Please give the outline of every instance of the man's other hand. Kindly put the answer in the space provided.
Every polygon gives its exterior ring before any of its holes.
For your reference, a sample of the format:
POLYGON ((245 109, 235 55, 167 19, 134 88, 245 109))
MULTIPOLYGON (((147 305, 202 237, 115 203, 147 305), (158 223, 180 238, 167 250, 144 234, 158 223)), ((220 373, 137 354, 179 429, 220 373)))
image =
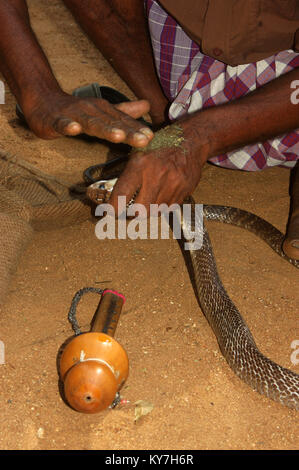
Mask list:
POLYGON ((115 143, 125 143, 135 147, 143 147, 147 145, 153 137, 153 132, 143 124, 135 120, 148 112, 150 107, 148 101, 142 100, 126 102, 114 105, 105 100, 96 98, 82 98, 76 97, 63 93, 53 93, 48 97, 39 99, 37 103, 27 105, 23 111, 27 122, 32 131, 40 138, 49 139, 53 139, 62 135, 69 136, 75 136, 83 133, 103 139, 115 143))

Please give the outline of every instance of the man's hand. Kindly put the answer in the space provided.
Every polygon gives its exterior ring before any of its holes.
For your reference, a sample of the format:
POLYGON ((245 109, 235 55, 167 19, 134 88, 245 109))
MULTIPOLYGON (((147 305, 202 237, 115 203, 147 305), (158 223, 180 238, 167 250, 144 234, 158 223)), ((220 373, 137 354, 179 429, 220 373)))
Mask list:
POLYGON ((96 98, 81 98, 72 96, 61 92, 62 93, 53 93, 48 97, 41 97, 32 104, 31 102, 23 109, 26 120, 33 132, 39 137, 46 139, 52 139, 62 135, 73 136, 83 133, 94 136, 116 143, 123 142, 135 147, 145 147, 153 137, 153 132, 141 123, 135 120, 149 111, 149 104, 146 100, 142 100, 122 103, 114 106, 105 100, 96 98))
MULTIPOLYGON (((0 69, 22 110, 28 124, 35 134, 43 138, 49 139, 64 135, 75 135, 83 133, 102 138, 115 143, 122 142, 138 147, 145 147, 153 137, 153 132, 135 120, 149 111, 149 102, 144 100, 113 106, 106 101, 93 98, 84 99, 71 96, 63 92, 52 71, 50 65, 31 28, 27 5, 25 0, 0 0, 0 69)), ((101 12, 106 7, 108 16, 104 23, 91 18, 88 28, 94 26, 99 33, 107 27, 109 31, 109 38, 104 37, 99 38, 99 47, 102 43, 111 42, 116 48, 118 53, 128 70, 132 70, 132 63, 136 62, 135 52, 130 49, 132 42, 138 51, 141 46, 137 38, 133 37, 128 47, 130 54, 124 54, 123 44, 127 44, 127 28, 118 19, 114 25, 109 24, 110 5, 105 1, 98 0, 91 3, 101 12), (116 32, 121 32, 120 42, 115 44, 115 36, 116 32)), ((145 76, 140 78, 145 91, 154 80, 154 68, 151 75, 145 71, 145 76)), ((93 8, 89 9, 85 2, 76 2, 80 7, 81 15, 89 17, 91 11, 93 16, 93 8)), ((142 92, 136 96, 147 96, 142 92)), ((140 60, 141 65, 148 60, 140 60)), ((143 7, 138 2, 141 12, 143 7)), ((110 59, 115 57, 111 52, 110 59)), ((155 99, 150 101, 155 104, 155 99)), ((153 116, 157 115, 156 109, 153 116)), ((161 97, 157 100, 161 103, 161 97)))
MULTIPOLYGON (((195 141, 192 137, 193 132, 191 132, 190 140, 187 136, 188 132, 181 130, 182 134, 177 143, 171 146, 171 143, 156 149, 156 144, 157 134, 154 138, 149 150, 139 151, 132 154, 126 168, 119 179, 114 189, 109 202, 113 206, 116 213, 118 208, 118 196, 126 196, 127 204, 139 189, 135 202, 145 205, 148 217, 150 215, 150 204, 160 204, 165 203, 168 205, 175 203, 181 204, 187 196, 191 195, 200 180, 202 167, 207 159, 208 155, 208 146, 203 138, 201 143, 198 142, 200 136, 195 136, 195 140, 199 144, 194 146, 190 144, 195 141)), ((179 128, 175 125, 171 125, 158 133, 165 132, 168 138, 174 127, 179 128)))

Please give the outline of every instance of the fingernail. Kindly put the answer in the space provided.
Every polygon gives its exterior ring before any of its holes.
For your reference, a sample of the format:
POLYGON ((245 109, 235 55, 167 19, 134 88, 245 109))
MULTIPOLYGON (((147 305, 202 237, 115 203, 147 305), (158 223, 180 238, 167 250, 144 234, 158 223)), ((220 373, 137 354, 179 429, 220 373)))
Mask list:
POLYGON ((66 126, 69 128, 81 127, 80 123, 76 122, 77 121, 73 121, 71 122, 66 126))
POLYGON ((121 142, 125 137, 125 132, 123 130, 116 128, 112 128, 111 130, 112 136, 111 136, 115 142, 121 142))
POLYGON ((66 130, 67 132, 77 134, 77 133, 81 132, 82 128, 82 125, 81 127, 80 123, 73 121, 66 126, 66 130))
POLYGON ((111 131, 112 133, 117 134, 123 133, 124 132, 120 129, 116 128, 112 128, 111 131))
POLYGON ((134 134, 134 139, 139 141, 147 139, 148 141, 148 135, 147 135, 144 133, 139 131, 135 133, 134 134))
POLYGON ((140 132, 148 137, 152 137, 154 135, 152 130, 149 128, 143 128, 138 131, 140 132))

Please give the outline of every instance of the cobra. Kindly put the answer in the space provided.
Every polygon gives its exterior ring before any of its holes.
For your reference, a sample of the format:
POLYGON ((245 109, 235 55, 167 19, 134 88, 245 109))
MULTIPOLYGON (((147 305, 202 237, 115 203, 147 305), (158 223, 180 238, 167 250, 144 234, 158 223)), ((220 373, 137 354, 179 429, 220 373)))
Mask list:
MULTIPOLYGON (((228 364, 237 376, 258 392, 288 407, 299 410, 299 375, 294 372, 275 363, 260 352, 248 327, 241 314, 228 295, 219 276, 208 232, 204 223, 203 226, 203 242, 202 247, 185 253, 186 260, 191 270, 191 276, 200 307, 215 335, 222 353, 228 364)), ((287 257, 282 250, 284 235, 268 222, 252 213, 235 208, 226 206, 204 205, 204 217, 208 220, 214 220, 242 227, 254 233, 260 237, 278 254, 292 264, 295 268, 299 268, 299 261, 287 257)), ((117 179, 105 180, 98 181, 89 186, 86 194, 97 204, 108 201, 117 179)), ((191 204, 191 230, 195 231, 195 200, 190 197, 183 202, 191 204)))

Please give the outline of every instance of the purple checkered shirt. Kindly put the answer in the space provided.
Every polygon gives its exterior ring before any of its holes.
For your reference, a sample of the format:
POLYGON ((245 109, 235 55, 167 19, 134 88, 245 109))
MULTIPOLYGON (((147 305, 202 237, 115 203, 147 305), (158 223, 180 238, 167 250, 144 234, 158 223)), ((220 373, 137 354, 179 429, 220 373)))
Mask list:
MULTIPOLYGON (((198 45, 192 41, 174 19, 154 0, 144 0, 147 14, 157 72, 164 92, 172 103, 169 110, 169 116, 172 121, 185 114, 225 103, 241 97, 299 66, 299 54, 291 50, 279 52, 273 56, 257 62, 238 66, 230 66, 201 53, 198 45)), ((299 158, 299 129, 284 135, 264 142, 246 146, 241 149, 208 159, 213 163, 226 168, 254 171, 278 165, 293 168, 299 158)))

